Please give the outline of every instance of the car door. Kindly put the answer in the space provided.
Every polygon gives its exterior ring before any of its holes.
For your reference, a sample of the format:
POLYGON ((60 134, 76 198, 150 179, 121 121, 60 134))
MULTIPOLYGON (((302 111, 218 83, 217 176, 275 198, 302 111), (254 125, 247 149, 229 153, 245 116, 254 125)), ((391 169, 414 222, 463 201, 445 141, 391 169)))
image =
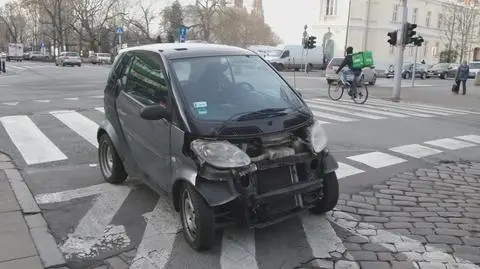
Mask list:
POLYGON ((140 117, 141 108, 152 105, 161 104, 169 110, 169 85, 161 58, 158 54, 148 51, 135 51, 131 53, 132 60, 127 75, 127 80, 125 89, 121 91, 117 99, 116 104, 121 125, 133 158, 146 176, 147 183, 153 187, 163 189, 168 192, 171 182, 170 149, 170 132, 171 124, 167 119, 155 120, 146 120, 140 117))

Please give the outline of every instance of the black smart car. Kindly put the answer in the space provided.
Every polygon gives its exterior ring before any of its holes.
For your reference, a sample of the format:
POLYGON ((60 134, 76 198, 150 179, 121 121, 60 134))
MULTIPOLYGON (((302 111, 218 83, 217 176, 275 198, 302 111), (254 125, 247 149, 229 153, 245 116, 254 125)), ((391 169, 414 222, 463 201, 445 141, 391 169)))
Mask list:
POLYGON ((339 166, 327 149, 326 134, 298 93, 262 57, 251 51, 235 47, 209 44, 179 43, 175 44, 156 44, 129 48, 121 51, 115 60, 108 78, 104 96, 105 120, 98 131, 100 169, 107 182, 122 183, 128 175, 142 178, 150 187, 161 195, 167 191, 180 214, 186 240, 196 251, 212 248, 216 229, 231 225, 255 228, 266 227, 307 210, 317 213, 323 213, 335 207, 340 192, 335 171, 339 166))

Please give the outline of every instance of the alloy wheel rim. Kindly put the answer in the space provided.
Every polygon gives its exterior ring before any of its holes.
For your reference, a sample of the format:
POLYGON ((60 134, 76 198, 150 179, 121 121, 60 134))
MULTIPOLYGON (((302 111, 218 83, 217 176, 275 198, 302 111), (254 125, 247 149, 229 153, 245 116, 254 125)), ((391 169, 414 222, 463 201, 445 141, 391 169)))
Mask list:
POLYGON ((197 228, 196 225, 195 210, 192 203, 189 192, 185 189, 183 196, 183 217, 184 225, 188 235, 192 241, 195 240, 196 236, 196 232, 197 228))
POLYGON ((112 174, 113 166, 113 154, 111 146, 107 143, 105 142, 101 144, 100 155, 100 163, 101 169, 105 177, 109 178, 112 174))

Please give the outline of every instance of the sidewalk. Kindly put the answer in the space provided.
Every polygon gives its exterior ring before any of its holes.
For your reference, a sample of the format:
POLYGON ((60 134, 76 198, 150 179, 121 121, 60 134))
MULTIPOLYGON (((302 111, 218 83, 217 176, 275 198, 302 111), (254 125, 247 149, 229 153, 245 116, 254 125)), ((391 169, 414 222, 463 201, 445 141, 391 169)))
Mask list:
POLYGON ((15 167, 10 158, 4 154, 0 152, 0 269, 41 269, 54 267, 62 269, 66 262, 63 256, 58 249, 56 242, 50 232, 38 206, 19 172, 15 167))
MULTIPOLYGON (((460 94, 456 95, 451 92, 451 84, 455 83, 453 82, 446 87, 414 87, 416 88, 407 87, 401 89, 401 101, 407 102, 422 103, 444 106, 453 108, 473 110, 480 112, 480 86, 475 86, 473 80, 469 80, 467 83, 467 94, 462 96, 460 88, 460 94)), ((371 98, 391 99, 392 95, 392 88, 385 88, 369 87, 369 93, 371 98)))

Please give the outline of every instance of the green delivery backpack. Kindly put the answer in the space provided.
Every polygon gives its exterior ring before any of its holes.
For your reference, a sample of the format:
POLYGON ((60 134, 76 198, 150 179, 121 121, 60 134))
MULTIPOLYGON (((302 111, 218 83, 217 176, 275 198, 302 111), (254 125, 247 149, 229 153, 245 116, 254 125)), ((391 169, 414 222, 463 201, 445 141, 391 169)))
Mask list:
POLYGON ((364 67, 369 67, 373 66, 373 53, 370 51, 362 51, 364 52, 359 52, 352 54, 352 68, 359 69, 366 68, 364 67))

